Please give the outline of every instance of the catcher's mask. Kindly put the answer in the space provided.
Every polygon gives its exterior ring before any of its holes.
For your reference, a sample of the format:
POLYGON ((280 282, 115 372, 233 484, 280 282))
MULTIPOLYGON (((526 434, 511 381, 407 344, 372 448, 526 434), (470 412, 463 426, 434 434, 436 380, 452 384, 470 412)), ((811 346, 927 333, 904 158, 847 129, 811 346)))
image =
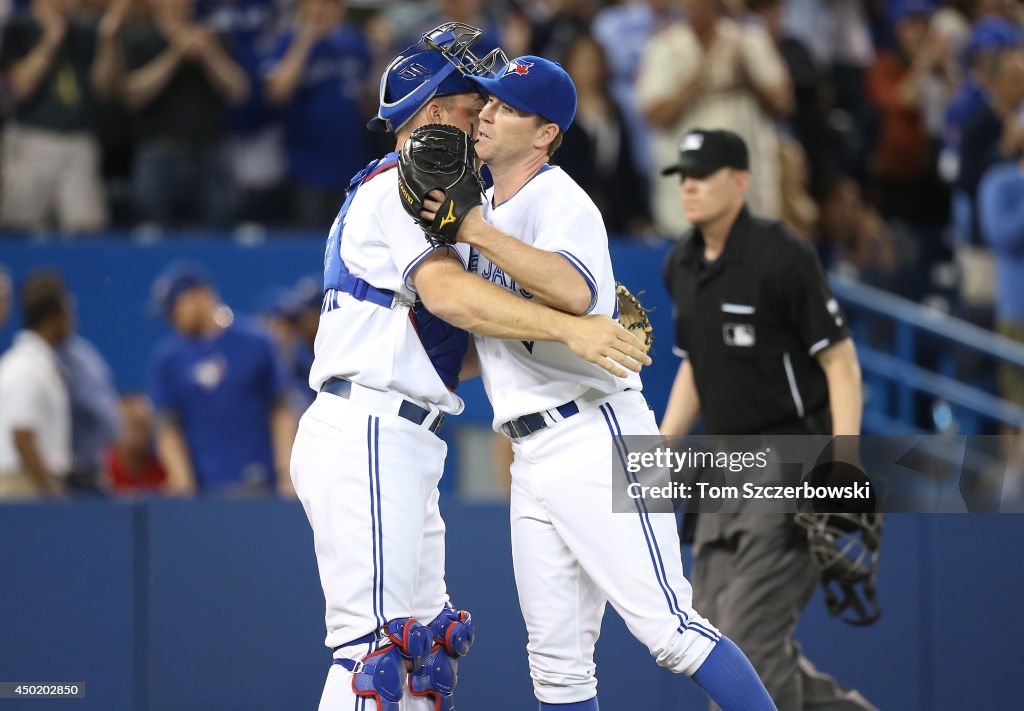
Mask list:
POLYGON ((881 615, 881 609, 875 597, 875 580, 882 536, 884 515, 879 513, 818 513, 798 512, 795 517, 796 523, 806 530, 808 548, 815 566, 819 569, 828 612, 853 626, 866 626, 874 623, 881 615), (852 616, 843 614, 848 610, 852 611, 852 616))
POLYGON ((467 76, 489 77, 508 63, 507 57, 501 49, 496 49, 483 57, 477 57, 470 49, 482 33, 479 29, 467 24, 451 22, 439 26, 422 36, 420 42, 405 49, 390 63, 381 76, 378 114, 366 124, 370 130, 381 132, 396 132, 434 96, 477 92, 478 88, 467 80, 467 76))

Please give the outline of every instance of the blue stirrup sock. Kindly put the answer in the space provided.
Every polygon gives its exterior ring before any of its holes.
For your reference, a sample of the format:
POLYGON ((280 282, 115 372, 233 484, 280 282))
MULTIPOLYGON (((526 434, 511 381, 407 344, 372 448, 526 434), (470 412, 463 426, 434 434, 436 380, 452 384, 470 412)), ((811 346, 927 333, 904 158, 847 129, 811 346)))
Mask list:
POLYGON ((594 698, 584 701, 565 704, 553 704, 540 702, 539 707, 540 711, 599 711, 598 701, 596 695, 594 698))
POLYGON ((777 711, 777 708, 747 657, 738 646, 723 635, 701 666, 691 677, 723 711, 777 711))

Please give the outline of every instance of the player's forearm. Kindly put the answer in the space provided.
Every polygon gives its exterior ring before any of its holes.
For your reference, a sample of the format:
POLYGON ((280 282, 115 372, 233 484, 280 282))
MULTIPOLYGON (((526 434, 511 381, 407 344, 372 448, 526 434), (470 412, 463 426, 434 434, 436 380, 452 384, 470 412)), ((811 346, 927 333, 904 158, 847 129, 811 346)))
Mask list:
POLYGON ((681 365, 673 384, 668 403, 660 427, 661 434, 666 437, 678 437, 689 433, 695 425, 700 415, 700 403, 691 363, 687 359, 681 365))
POLYGON ((442 300, 434 300, 434 304, 424 295, 424 302, 431 312, 458 327, 476 334, 493 338, 550 341, 561 342, 565 331, 565 320, 573 317, 513 294, 472 274, 462 272, 450 282, 450 291, 442 300))
POLYGON ((610 317, 601 315, 572 316, 523 298, 465 271, 457 260, 439 250, 423 261, 412 274, 416 289, 427 308, 435 315, 456 326, 480 335, 509 340, 547 341, 560 342, 581 358, 602 368, 616 377, 626 377, 629 370, 637 372, 651 361, 642 342, 610 317))
POLYGON ((196 483, 186 443, 177 425, 165 422, 159 425, 157 433, 157 455, 168 476, 168 492, 178 494, 193 494, 196 489, 196 483))
POLYGON ((464 229, 460 231, 460 237, 483 254, 493 264, 516 281, 518 285, 542 303, 565 312, 580 315, 588 311, 594 297, 587 282, 578 270, 562 255, 530 246, 502 232, 482 219, 468 220, 464 229))
POLYGON ((818 353, 818 360, 824 371, 827 379, 833 435, 860 435, 863 402, 861 380, 861 372, 852 340, 846 339, 818 353))

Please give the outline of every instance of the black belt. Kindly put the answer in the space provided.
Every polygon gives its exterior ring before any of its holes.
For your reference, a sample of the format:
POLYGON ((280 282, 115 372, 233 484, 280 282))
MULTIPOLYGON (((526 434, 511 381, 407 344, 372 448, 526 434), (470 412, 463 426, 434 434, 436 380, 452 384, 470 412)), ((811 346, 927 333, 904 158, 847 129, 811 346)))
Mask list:
MULTIPOLYGON (((524 437, 534 432, 545 429, 553 423, 549 422, 542 411, 520 417, 505 423, 500 427, 501 431, 513 439, 524 437)), ((579 413, 579 407, 575 401, 570 401, 555 408, 563 420, 579 413)))
MULTIPOLYGON (((422 425, 430 414, 430 410, 422 407, 408 400, 402 400, 397 415, 417 425, 422 425)), ((338 377, 331 377, 321 387, 319 392, 325 392, 342 398, 349 399, 351 395, 352 387, 351 381, 338 377)), ((444 421, 443 413, 438 413, 435 420, 428 427, 429 431, 436 434, 440 429, 444 421)))

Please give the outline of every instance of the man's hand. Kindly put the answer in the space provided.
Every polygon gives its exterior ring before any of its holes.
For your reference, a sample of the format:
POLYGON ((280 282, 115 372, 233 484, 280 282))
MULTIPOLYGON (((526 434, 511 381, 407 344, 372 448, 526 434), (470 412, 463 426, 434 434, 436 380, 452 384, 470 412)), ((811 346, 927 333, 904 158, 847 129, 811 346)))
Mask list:
POLYGON ((398 161, 398 191, 403 209, 422 229, 427 240, 434 246, 454 244, 465 216, 480 206, 484 193, 484 185, 477 168, 477 159, 471 138, 459 128, 444 124, 428 124, 414 130, 401 148, 398 161), (428 196, 433 196, 430 207, 424 206, 428 196), (423 214, 433 214, 432 220, 425 220, 423 214))
POLYGON ((639 372, 642 366, 651 364, 651 359, 647 354, 644 343, 614 320, 605 315, 588 315, 571 319, 563 340, 564 344, 580 357, 599 366, 617 377, 627 377, 627 371, 639 372))
MULTIPOLYGON (((445 193, 440 190, 432 190, 427 195, 423 203, 423 208, 420 213, 421 217, 428 222, 433 222, 437 213, 444 201, 445 193)), ((468 230, 467 225, 483 221, 482 213, 482 209, 478 207, 473 207, 465 215, 459 227, 456 237, 457 242, 468 242, 465 236, 468 230)))
POLYGON ((177 51, 180 56, 185 59, 194 60, 198 58, 200 54, 200 39, 197 31, 199 28, 193 25, 182 25, 170 36, 169 41, 170 46, 177 51))
POLYGON ((329 8, 322 3, 312 5, 307 13, 299 19, 299 35, 304 39, 314 44, 331 32, 335 26, 329 14, 329 8))

